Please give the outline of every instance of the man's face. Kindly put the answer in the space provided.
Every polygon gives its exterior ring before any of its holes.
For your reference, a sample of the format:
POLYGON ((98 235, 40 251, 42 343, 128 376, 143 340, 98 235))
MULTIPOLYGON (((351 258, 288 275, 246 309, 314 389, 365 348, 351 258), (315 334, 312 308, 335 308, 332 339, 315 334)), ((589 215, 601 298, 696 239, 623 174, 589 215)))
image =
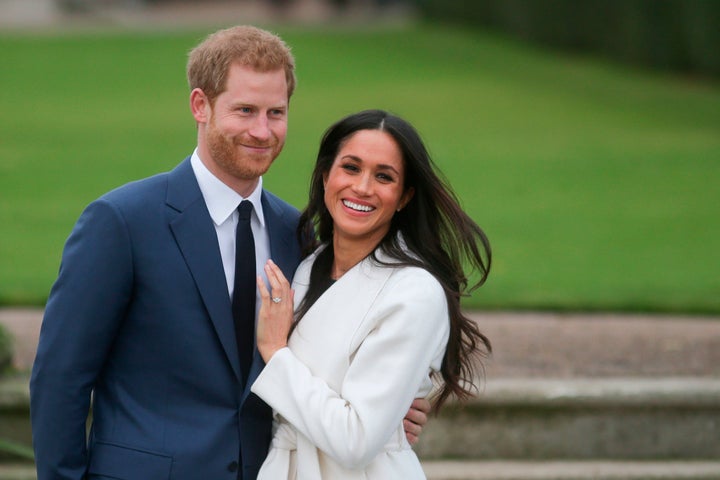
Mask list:
POLYGON ((204 149, 202 137, 199 142, 201 159, 218 178, 246 197, 254 188, 258 177, 266 172, 274 160, 280 153, 284 145, 287 129, 288 102, 286 77, 282 69, 269 72, 258 72, 249 67, 237 65, 232 65, 228 73, 226 90, 218 96, 213 107, 207 106, 209 113, 204 132, 204 149))

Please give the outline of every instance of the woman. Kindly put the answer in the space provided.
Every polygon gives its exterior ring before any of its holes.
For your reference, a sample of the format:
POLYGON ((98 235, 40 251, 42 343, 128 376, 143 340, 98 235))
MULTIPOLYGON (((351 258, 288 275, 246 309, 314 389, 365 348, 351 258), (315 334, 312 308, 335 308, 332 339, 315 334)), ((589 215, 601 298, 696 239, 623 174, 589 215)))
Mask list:
POLYGON ((478 286, 486 280, 490 264, 490 246, 484 233, 461 209, 452 194, 435 173, 428 154, 417 132, 405 121, 384 111, 372 110, 348 116, 329 128, 322 140, 311 182, 309 204, 301 217, 299 233, 316 230, 320 245, 305 259, 296 272, 292 288, 272 261, 265 267, 271 292, 258 280, 262 301, 257 330, 258 348, 267 365, 251 389, 272 407, 275 413, 274 434, 270 452, 260 472, 259 479, 410 479, 425 478, 419 462, 404 436, 402 419, 413 399, 431 393, 434 378, 440 382, 432 405, 436 412, 451 395, 464 400, 473 393, 477 356, 490 353, 490 342, 460 310, 460 296, 466 291, 467 277, 462 266, 467 263, 479 272, 478 286))

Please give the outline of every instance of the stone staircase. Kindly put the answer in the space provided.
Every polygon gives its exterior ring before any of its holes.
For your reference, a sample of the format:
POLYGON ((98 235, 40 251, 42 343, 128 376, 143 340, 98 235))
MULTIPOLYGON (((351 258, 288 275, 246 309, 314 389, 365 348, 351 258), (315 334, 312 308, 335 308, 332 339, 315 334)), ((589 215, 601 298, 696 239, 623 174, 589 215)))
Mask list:
POLYGON ((431 421, 417 449, 418 454, 426 458, 445 458, 543 460, 549 459, 586 460, 610 459, 625 460, 693 460, 720 459, 720 379, 691 378, 629 379, 593 380, 499 379, 489 384, 483 397, 467 406, 447 408, 440 417, 431 421))
MULTIPOLYGON (((416 449, 430 480, 613 479, 640 480, 663 479, 720 479, 720 319, 689 317, 675 318, 496 313, 474 315, 494 344, 495 356, 487 365, 482 394, 468 405, 447 405, 439 417, 431 419, 416 449)), ((27 399, 27 375, 5 379, 0 386, 0 437, 19 445, 30 445, 27 399)), ((35 480, 32 463, 22 463, 19 456, 0 457, 0 480, 35 480)), ((31 343, 36 330, 27 328, 30 315, 27 311, 20 327, 11 325, 10 312, 0 309, 0 321, 31 343)), ((23 348, 18 349, 27 361, 33 354, 23 348)))
POLYGON ((431 420, 416 451, 426 462, 426 474, 435 479, 618 479, 720 479, 720 379, 707 378, 617 379, 591 379, 552 380, 536 379, 497 379, 486 391, 482 398, 464 407, 451 406, 437 419, 431 420), (441 461, 450 458, 453 462, 441 461))

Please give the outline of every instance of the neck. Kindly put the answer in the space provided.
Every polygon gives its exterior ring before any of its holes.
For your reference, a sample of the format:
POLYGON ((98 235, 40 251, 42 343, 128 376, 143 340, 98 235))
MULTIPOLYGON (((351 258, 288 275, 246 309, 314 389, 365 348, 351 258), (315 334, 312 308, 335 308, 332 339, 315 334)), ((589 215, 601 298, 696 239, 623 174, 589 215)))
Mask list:
POLYGON ((354 240, 344 240, 335 235, 333 239, 333 243, 334 257, 331 272, 331 277, 336 280, 368 256, 377 247, 379 241, 366 242, 354 240))

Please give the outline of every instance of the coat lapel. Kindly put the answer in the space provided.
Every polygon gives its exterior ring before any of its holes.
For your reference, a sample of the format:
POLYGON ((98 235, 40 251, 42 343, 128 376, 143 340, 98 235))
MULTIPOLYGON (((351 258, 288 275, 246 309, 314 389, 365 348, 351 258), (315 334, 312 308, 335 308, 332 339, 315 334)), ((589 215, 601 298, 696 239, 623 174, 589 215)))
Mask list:
POLYGON ((236 376, 240 379, 238 355, 229 296, 215 230, 188 158, 169 174, 167 204, 173 210, 169 223, 174 236, 196 284, 215 330, 236 376))
MULTIPOLYGON (((329 342, 333 341, 332 335, 344 336, 348 330, 354 331, 363 320, 387 281, 395 270, 378 264, 372 258, 367 257, 337 280, 313 305, 299 324, 297 328, 298 334, 310 337, 321 334, 327 337, 329 342)), ((298 270, 293 286, 296 290, 297 297, 306 293, 309 283, 310 265, 303 265, 298 270)))
POLYGON ((267 192, 263 191, 262 199, 263 209, 269 237, 271 258, 281 269, 287 278, 291 281, 299 260, 300 253, 295 230, 297 226, 296 220, 286 215, 277 198, 267 192))

